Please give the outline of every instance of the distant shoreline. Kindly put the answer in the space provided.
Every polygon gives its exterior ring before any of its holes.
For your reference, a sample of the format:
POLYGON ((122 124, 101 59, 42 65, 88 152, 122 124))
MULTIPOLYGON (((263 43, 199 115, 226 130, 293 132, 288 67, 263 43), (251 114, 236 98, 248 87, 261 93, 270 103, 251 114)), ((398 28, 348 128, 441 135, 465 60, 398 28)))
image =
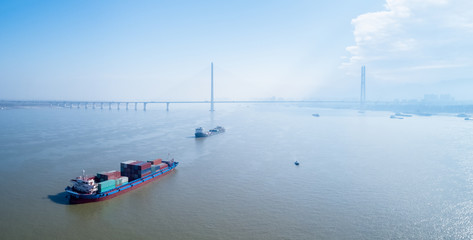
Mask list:
MULTIPOLYGON (((420 102, 410 103, 388 102, 367 102, 363 105, 355 102, 331 102, 309 103, 311 102, 303 103, 292 102, 283 103, 273 102, 275 103, 267 102, 262 102, 260 103, 254 102, 249 104, 275 104, 286 105, 291 104, 302 107, 326 108, 339 109, 352 109, 366 111, 384 111, 399 112, 418 115, 427 115, 445 113, 473 113, 473 104, 462 104, 457 102, 445 103, 436 103, 420 102)), ((78 108, 75 106, 73 107, 56 104, 46 101, 0 101, 0 110, 17 109, 28 109, 51 108, 63 108, 67 109, 72 108, 78 108)), ((92 109, 92 107, 80 106, 80 108, 88 108, 92 109)), ((221 105, 225 103, 217 103, 221 105)))

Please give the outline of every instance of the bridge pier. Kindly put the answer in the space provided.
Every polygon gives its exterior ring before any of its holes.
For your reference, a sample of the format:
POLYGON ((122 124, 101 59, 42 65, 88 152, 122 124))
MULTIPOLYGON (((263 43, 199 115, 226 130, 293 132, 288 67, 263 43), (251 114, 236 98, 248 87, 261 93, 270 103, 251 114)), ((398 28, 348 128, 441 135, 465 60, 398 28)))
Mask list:
POLYGON ((166 111, 169 111, 169 107, 170 103, 168 101, 166 104, 166 111))
POLYGON ((86 102, 83 104, 85 105, 85 109, 89 108, 88 107, 88 103, 86 102))
POLYGON ((127 101, 126 106, 126 107, 127 112, 129 108, 128 107, 129 103, 127 101))
POLYGON ((146 108, 147 104, 148 103, 144 102, 144 109, 142 110, 146 111, 146 108))
POLYGON ((103 109, 103 102, 101 102, 100 105, 100 109, 103 109))
POLYGON ((77 109, 80 109, 80 103, 77 103, 77 109))
POLYGON ((137 104, 139 103, 135 102, 134 104, 134 108, 136 112, 137 110, 137 104))
POLYGON ((96 103, 94 101, 92 104, 92 109, 94 109, 95 111, 96 105, 95 107, 96 103))
POLYGON ((120 102, 117 102, 117 110, 120 110, 120 102))
POLYGON ((109 110, 113 109, 111 107, 112 103, 110 101, 109 104, 109 110))

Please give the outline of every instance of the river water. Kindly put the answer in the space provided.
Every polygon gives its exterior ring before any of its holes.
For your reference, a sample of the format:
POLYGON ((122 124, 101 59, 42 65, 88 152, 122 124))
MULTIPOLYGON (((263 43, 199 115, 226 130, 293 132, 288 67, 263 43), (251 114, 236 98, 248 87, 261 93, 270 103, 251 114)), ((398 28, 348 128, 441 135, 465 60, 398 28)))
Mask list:
POLYGON ((1 239, 368 239, 473 239, 473 122, 450 116, 415 117, 391 120, 388 112, 367 112, 362 114, 355 110, 337 110, 290 106, 221 104, 214 113, 208 112, 208 106, 172 105, 169 112, 159 107, 143 111, 46 108, 38 109, 13 109, 0 111, 0 229, 1 239), (107 170, 119 170, 121 162, 129 160, 148 160, 167 157, 169 152, 180 164, 175 172, 159 180, 113 199, 97 203, 69 205, 64 197, 64 189, 70 179, 80 175, 83 169, 90 175, 107 170), (193 138, 194 129, 199 126, 210 128, 222 125, 228 130, 223 134, 201 139, 193 138), (320 117, 312 117, 311 113, 319 113, 320 117), (300 162, 300 166, 293 165, 296 160, 300 162))

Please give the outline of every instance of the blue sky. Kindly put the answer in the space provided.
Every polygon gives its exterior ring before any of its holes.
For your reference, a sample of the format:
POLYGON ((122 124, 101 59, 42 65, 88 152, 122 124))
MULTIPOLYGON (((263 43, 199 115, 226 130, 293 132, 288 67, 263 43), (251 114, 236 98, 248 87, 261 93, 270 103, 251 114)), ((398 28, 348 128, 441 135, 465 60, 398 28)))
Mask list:
POLYGON ((372 100, 403 98, 420 98, 426 93, 451 94, 458 99, 468 98, 472 73, 471 48, 473 28, 473 5, 465 0, 370 0, 357 3, 351 1, 134 1, 18 1, 0 2, 0 99, 109 100, 209 100, 210 61, 215 63, 216 98, 241 100, 277 97, 288 99, 346 99, 359 97, 360 65, 367 65, 367 99, 372 100))

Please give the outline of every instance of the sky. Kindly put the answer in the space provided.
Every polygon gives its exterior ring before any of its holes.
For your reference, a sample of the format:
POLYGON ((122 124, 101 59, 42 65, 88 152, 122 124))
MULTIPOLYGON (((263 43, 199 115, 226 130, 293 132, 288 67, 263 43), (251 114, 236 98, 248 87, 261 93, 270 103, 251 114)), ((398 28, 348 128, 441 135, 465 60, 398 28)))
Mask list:
POLYGON ((355 1, 342 0, 326 1, 299 0, 223 1, 146 1, 95 1, 2 0, 0 4, 0 99, 9 100, 139 101, 210 100, 210 63, 214 62, 215 100, 252 100, 272 98, 294 100, 340 100, 359 99, 361 66, 366 65, 366 98, 371 101, 421 98, 426 94, 449 94, 457 100, 472 100, 473 78, 473 2, 469 0, 377 0, 355 1))

